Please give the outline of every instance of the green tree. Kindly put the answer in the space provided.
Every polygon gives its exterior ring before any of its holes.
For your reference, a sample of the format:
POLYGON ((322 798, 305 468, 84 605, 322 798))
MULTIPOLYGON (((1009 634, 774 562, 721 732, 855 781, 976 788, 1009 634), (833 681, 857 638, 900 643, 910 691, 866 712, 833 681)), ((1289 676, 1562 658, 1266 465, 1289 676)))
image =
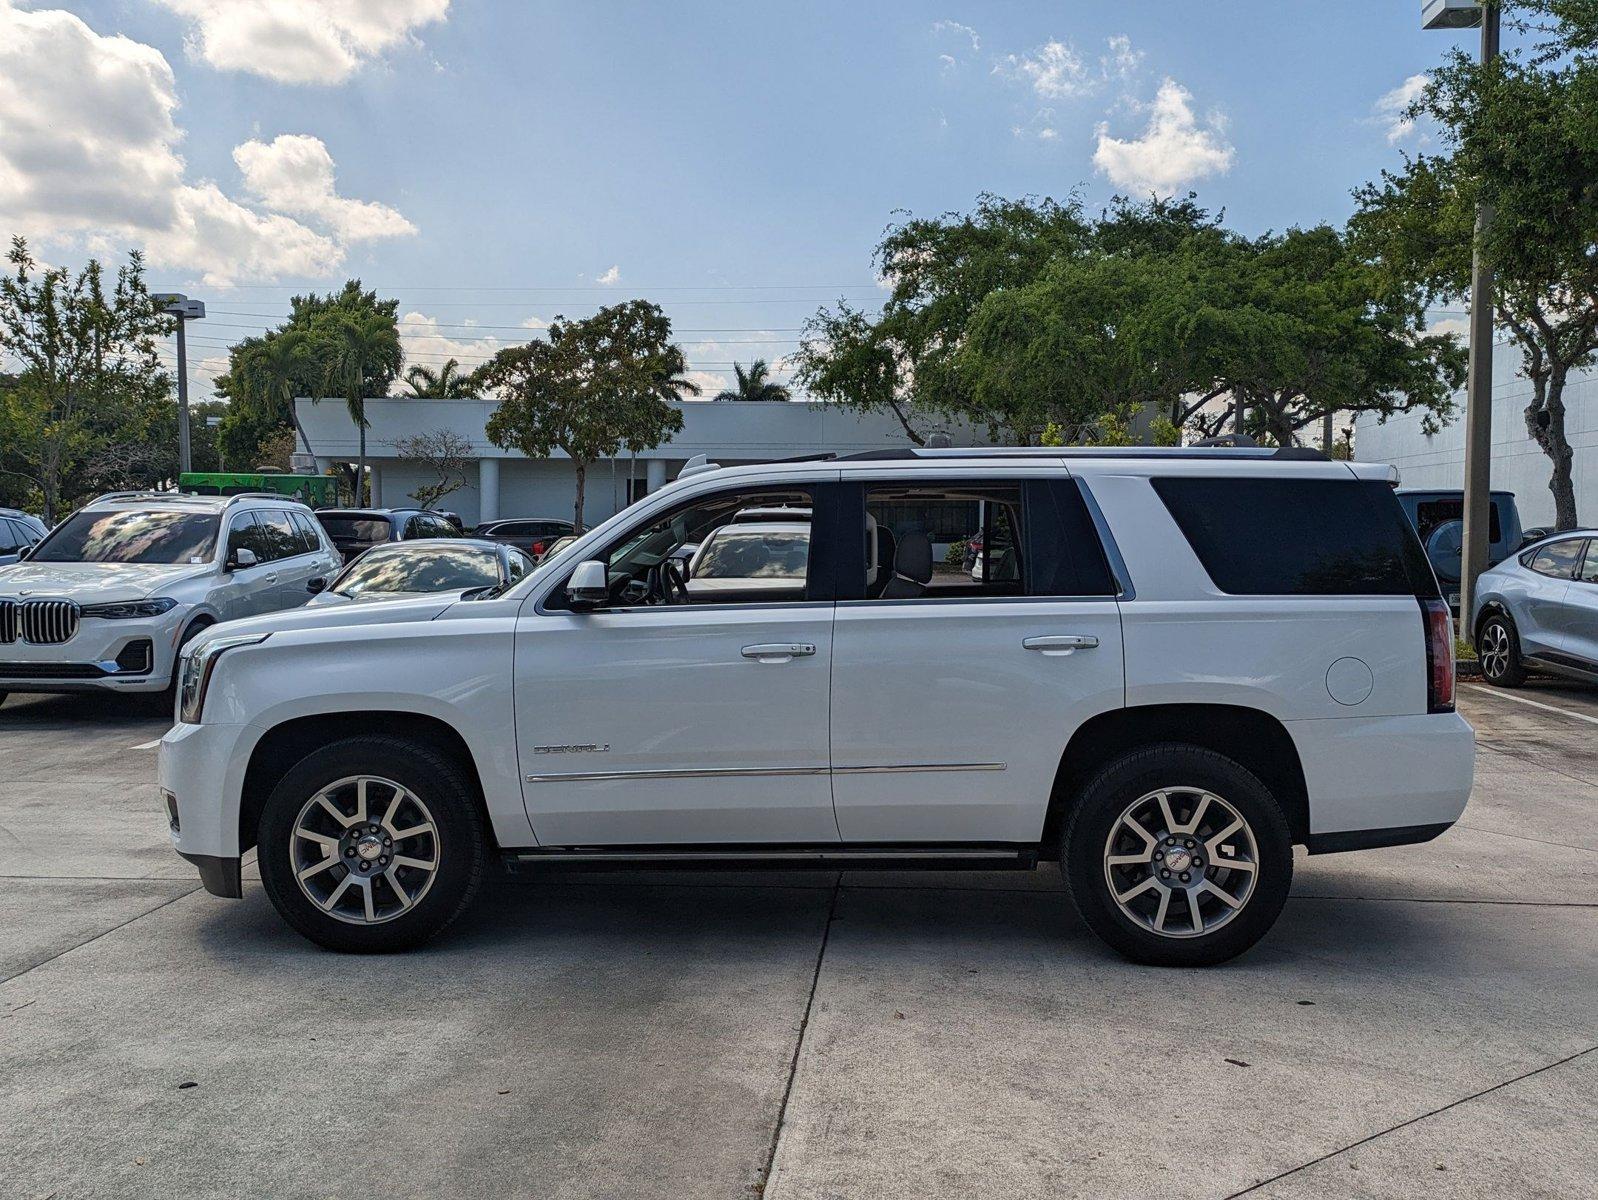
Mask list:
POLYGON ((455 399, 470 397, 469 376, 461 371, 459 361, 450 357, 440 368, 436 369, 421 364, 410 366, 403 376, 413 398, 434 399, 455 399))
POLYGON ((171 319, 160 313, 145 288, 142 258, 133 252, 107 292, 102 264, 92 258, 75 276, 64 268, 40 267, 21 238, 14 238, 7 258, 12 272, 0 278, 0 355, 9 356, 20 368, 10 386, 0 390, 0 444, 4 444, 8 473, 25 480, 38 491, 46 521, 53 523, 79 487, 92 486, 83 473, 91 458, 121 425, 146 419, 149 408, 170 394, 171 382, 156 354, 156 339, 171 331, 171 319))
POLYGON ((1487 67, 1456 51, 1435 71, 1412 113, 1434 122, 1443 152, 1417 155, 1356 192, 1358 210, 1352 224, 1362 246, 1394 289, 1420 288, 1431 302, 1460 302, 1469 298, 1472 250, 1477 247, 1496 275, 1495 323, 1516 344, 1531 392, 1523 414, 1528 434, 1550 460, 1550 485, 1558 529, 1576 528, 1578 520, 1564 393, 1571 374, 1598 361, 1598 59, 1598 5, 1591 0, 1523 0, 1506 6, 1511 16, 1535 29, 1542 40, 1508 52, 1487 67), (1474 218, 1479 204, 1491 210, 1491 220, 1479 231, 1474 218))
MULTIPOLYGON (((241 340, 229 350, 229 370, 215 380, 216 392, 231 401, 222 436, 229 463, 245 464, 262 460, 262 446, 276 442, 279 429, 294 428, 304 444, 293 402, 295 396, 317 400, 326 388, 337 326, 346 318, 372 317, 398 328, 397 299, 380 299, 375 291, 364 288, 359 280, 349 280, 336 292, 292 296, 288 318, 274 330, 241 340), (276 354, 273 345, 278 338, 293 334, 302 335, 301 353, 292 357, 292 387, 285 388, 275 382, 276 371, 260 369, 256 360, 276 354)), ((383 362, 364 380, 363 391, 366 396, 386 396, 397 378, 398 363, 383 362)))
POLYGON ((232 370, 241 390, 249 396, 262 398, 266 412, 285 416, 308 453, 314 453, 294 403, 296 396, 306 394, 300 390, 310 369, 314 366, 312 335, 306 330, 290 329, 258 340, 249 353, 241 355, 232 370))
POLYGON ((764 359, 756 359, 746 371, 741 365, 735 363, 734 368, 736 383, 733 389, 722 391, 714 397, 714 401, 769 402, 785 402, 791 400, 791 390, 769 378, 769 366, 764 359))
POLYGON ((670 321, 658 306, 639 299, 601 309, 591 317, 571 321, 559 316, 549 327, 547 339, 501 350, 472 376, 475 389, 498 396, 499 404, 487 423, 486 432, 493 444, 539 459, 559 449, 572 460, 575 473, 575 525, 582 531, 587 468, 598 459, 654 447, 682 428, 682 414, 668 403, 701 390, 683 376, 687 363, 681 348, 670 341, 670 321))
POLYGON ((1319 425, 1327 414, 1370 411, 1383 420, 1397 412, 1422 411, 1428 431, 1435 430, 1453 414, 1451 394, 1464 380, 1465 355, 1454 336, 1426 333, 1424 295, 1419 288, 1389 288, 1341 232, 1327 225, 1235 243, 1187 293, 1169 297, 1188 311, 1210 395, 1224 394, 1245 405, 1248 431, 1279 446, 1293 445, 1304 428, 1319 425))
POLYGON ((366 487, 366 435, 369 423, 364 409, 372 378, 391 378, 398 373, 403 355, 395 323, 376 313, 342 314, 327 328, 317 330, 315 345, 323 363, 329 388, 343 396, 359 435, 359 455, 354 484, 356 504, 364 503, 366 487))

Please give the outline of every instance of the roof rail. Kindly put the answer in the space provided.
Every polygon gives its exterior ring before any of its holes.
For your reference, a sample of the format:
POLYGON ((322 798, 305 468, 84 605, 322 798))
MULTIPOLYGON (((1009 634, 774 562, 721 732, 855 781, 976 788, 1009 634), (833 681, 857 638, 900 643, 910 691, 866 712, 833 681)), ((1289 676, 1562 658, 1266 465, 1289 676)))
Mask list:
POLYGON ((239 500, 254 499, 270 499, 297 502, 293 496, 271 491, 256 491, 250 492, 234 493, 227 497, 229 505, 239 500))
POLYGON ((1220 434, 1198 440, 1190 444, 1199 447, 1208 447, 1206 446, 1237 448, 1246 447, 1253 448, 1259 445, 1256 439, 1244 433, 1234 432, 1220 434))
POLYGON ((846 462, 931 460, 962 457, 1045 458, 1094 458, 1243 459, 1253 461, 1268 459, 1288 461, 1326 461, 1325 456, 1313 447, 1289 447, 1275 448, 1246 445, 1233 446, 1201 443, 1182 447, 1127 446, 1123 447, 979 447, 952 449, 934 449, 911 447, 867 451, 837 456, 835 461, 846 462))
POLYGON ((206 499, 188 493, 160 491, 150 489, 107 492, 85 503, 90 504, 112 501, 132 499, 159 499, 164 501, 179 500, 206 499))

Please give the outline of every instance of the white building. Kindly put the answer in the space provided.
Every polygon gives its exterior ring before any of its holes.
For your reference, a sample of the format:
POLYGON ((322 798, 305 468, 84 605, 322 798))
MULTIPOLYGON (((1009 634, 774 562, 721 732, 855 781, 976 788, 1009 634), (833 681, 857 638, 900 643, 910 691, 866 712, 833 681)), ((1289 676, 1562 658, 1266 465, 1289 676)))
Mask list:
MULTIPOLYGON (((1532 390, 1530 382, 1518 374, 1522 357, 1514 346, 1501 344, 1495 349, 1491 487, 1515 493, 1523 527, 1553 526, 1554 501, 1548 486, 1552 462, 1527 434, 1524 411, 1532 390)), ((1422 432, 1422 414, 1397 415, 1381 425, 1368 413, 1356 419, 1355 454, 1361 461, 1388 462, 1399 468, 1403 487, 1462 489, 1465 428, 1463 419, 1465 399, 1463 392, 1455 397, 1458 412, 1454 421, 1432 437, 1422 432)), ((1598 524, 1598 372, 1573 373, 1564 393, 1567 433, 1574 451, 1573 474, 1579 519, 1586 525, 1598 524)))
MULTIPOLYGON (((684 428, 670 441, 654 449, 590 465, 586 481, 585 522, 595 524, 673 478, 689 458, 702 454, 722 466, 828 452, 843 454, 904 447, 912 444, 892 414, 860 414, 812 401, 754 403, 689 401, 674 404, 684 416, 684 428)), ((440 507, 459 513, 467 525, 504 517, 571 517, 574 505, 575 472, 564 454, 534 461, 495 446, 486 438, 485 425, 496 404, 491 400, 435 400, 384 398, 367 400, 367 452, 374 506, 403 506, 414 503, 410 493, 430 478, 424 467, 400 460, 393 444, 406 436, 448 429, 468 441, 477 460, 467 471, 466 486, 440 502, 440 507)), ((354 462, 358 455, 358 433, 342 399, 297 400, 298 413, 321 471, 335 462, 354 462)), ((947 429, 953 446, 993 445, 983 430, 956 426, 947 429)))

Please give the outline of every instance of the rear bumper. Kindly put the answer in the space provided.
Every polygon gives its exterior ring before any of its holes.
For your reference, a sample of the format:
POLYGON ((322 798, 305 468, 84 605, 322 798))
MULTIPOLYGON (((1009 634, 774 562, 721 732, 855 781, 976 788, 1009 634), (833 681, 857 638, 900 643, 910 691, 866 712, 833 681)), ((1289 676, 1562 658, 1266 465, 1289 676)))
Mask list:
POLYGON ((1462 815, 1473 785, 1475 732, 1458 713, 1417 716, 1336 718, 1285 722, 1303 766, 1310 807, 1310 850, 1319 853, 1425 841, 1440 834, 1462 815))

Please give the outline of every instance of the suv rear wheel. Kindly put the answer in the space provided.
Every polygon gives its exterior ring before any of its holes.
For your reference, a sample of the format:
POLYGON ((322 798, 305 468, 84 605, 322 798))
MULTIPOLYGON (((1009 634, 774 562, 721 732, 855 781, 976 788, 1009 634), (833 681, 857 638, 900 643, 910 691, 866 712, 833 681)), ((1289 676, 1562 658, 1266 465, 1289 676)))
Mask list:
POLYGON ((1526 674, 1521 658, 1518 634, 1511 619, 1503 613, 1495 612, 1483 622, 1478 638, 1478 653, 1483 677, 1489 684, 1502 687, 1516 687, 1525 682, 1526 674))
POLYGON ((331 949, 350 952, 385 952, 412 948, 438 933, 465 910, 482 881, 487 839, 470 784, 455 763, 428 747, 375 735, 344 739, 311 753, 292 768, 276 786, 264 806, 258 840, 258 859, 265 890, 282 917, 305 937, 331 949))
POLYGON ((1131 960, 1154 965, 1197 966, 1220 963, 1248 949, 1271 928, 1286 901, 1293 867, 1291 834, 1280 806, 1258 778, 1234 761, 1212 751, 1183 744, 1161 744, 1115 758, 1087 785, 1073 810, 1064 835, 1060 858, 1074 902, 1085 923, 1104 941, 1131 960))

